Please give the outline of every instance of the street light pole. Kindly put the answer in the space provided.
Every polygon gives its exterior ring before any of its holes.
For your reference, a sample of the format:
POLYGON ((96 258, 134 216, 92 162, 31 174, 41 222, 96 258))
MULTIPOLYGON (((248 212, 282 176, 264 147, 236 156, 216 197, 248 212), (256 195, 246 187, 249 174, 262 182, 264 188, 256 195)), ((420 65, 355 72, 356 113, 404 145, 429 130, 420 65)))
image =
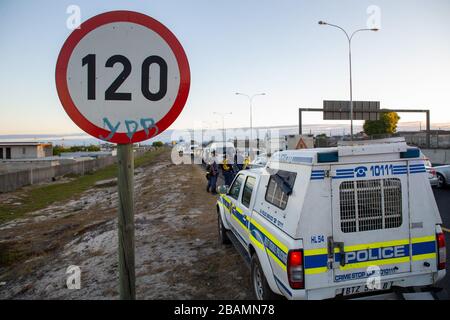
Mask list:
POLYGON ((226 115, 230 115, 233 113, 231 112, 225 113, 215 112, 212 114, 218 115, 222 117, 222 124, 223 138, 223 142, 226 142, 225 133, 224 119, 226 115))
POLYGON ((243 93, 236 92, 235 94, 237 95, 241 95, 247 97, 249 101, 250 111, 250 138, 249 147, 251 150, 251 141, 253 140, 252 137, 252 104, 253 98, 257 96, 262 96, 267 94, 265 93, 259 93, 251 95, 251 96, 247 94, 243 93))
POLYGON ((350 91, 350 112, 351 128, 350 133, 351 141, 353 141, 353 106, 352 85, 352 64, 351 43, 352 39, 355 34, 361 31, 377 31, 380 29, 376 28, 370 28, 372 29, 367 28, 359 29, 355 31, 349 36, 349 34, 341 27, 337 25, 328 23, 323 21, 319 21, 318 24, 321 25, 325 25, 337 28, 344 32, 346 36, 348 41, 349 51, 349 69, 350 91))

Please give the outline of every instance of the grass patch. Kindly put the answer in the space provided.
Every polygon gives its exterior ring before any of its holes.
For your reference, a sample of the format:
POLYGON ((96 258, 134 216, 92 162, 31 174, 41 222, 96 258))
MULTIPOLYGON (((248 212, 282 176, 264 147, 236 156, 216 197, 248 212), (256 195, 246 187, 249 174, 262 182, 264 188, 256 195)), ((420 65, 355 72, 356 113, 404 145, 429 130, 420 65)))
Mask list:
POLYGON ((26 254, 22 252, 14 250, 7 250, 7 248, 2 248, 0 245, 0 266, 8 266, 13 264, 18 261, 22 260, 26 258, 26 254))
MULTIPOLYGON (((76 179, 66 183, 45 185, 32 187, 25 191, 21 191, 21 199, 22 205, 16 206, 9 204, 0 204, 0 224, 21 217, 27 213, 44 208, 55 202, 66 200, 81 193, 94 186, 97 181, 113 178, 117 176, 117 165, 114 164, 87 175, 77 177, 76 179)), ((152 152, 147 152, 135 160, 135 168, 145 166, 150 164, 156 156, 168 150, 164 148, 160 148, 152 152)))

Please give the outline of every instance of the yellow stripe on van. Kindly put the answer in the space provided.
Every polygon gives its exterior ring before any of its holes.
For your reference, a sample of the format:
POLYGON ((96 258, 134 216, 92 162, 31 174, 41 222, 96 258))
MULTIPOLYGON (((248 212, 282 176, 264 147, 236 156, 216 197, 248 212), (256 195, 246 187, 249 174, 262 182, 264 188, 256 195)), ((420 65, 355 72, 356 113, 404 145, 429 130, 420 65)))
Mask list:
POLYGON ((286 266, 273 254, 270 250, 266 249, 266 251, 279 266, 285 271, 286 271, 286 266))
POLYGON ((265 248, 264 247, 252 234, 249 234, 250 241, 254 244, 260 249, 264 251, 265 248))
POLYGON ((411 241, 413 244, 416 243, 427 242, 432 241, 436 241, 436 237, 434 234, 433 236, 429 236, 414 238, 413 237, 411 241))
POLYGON ((280 261, 278 257, 273 254, 269 249, 265 248, 263 244, 262 244, 251 234, 249 234, 250 240, 253 244, 254 244, 260 249, 267 252, 272 259, 285 271, 287 270, 285 265, 280 261))
POLYGON ((309 275, 323 273, 328 271, 328 268, 326 267, 318 267, 316 268, 309 268, 305 269, 305 274, 309 275))
POLYGON ((322 248, 318 249, 308 249, 304 250, 304 252, 305 256, 311 256, 316 255, 327 254, 328 252, 327 248, 322 248))
POLYGON ((234 215, 231 216, 242 226, 243 229, 244 227, 244 230, 247 230, 247 226, 246 226, 234 215))
POLYGON ((436 259, 436 253, 429 253, 427 254, 415 255, 412 257, 413 261, 417 261, 429 259, 436 259))
POLYGON ((227 207, 221 202, 218 202, 219 205, 223 207, 226 211, 229 211, 227 207))
POLYGON ((286 253, 288 252, 288 248, 282 243, 278 240, 263 227, 253 219, 251 219, 251 223, 253 224, 264 233, 266 237, 267 237, 284 252, 286 253))

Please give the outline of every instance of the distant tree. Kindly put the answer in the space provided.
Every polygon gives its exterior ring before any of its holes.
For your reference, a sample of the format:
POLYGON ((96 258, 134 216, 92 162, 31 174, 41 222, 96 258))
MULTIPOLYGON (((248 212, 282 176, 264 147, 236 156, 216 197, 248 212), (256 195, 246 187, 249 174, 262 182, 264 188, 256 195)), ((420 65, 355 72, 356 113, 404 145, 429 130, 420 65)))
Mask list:
POLYGON ((53 148, 53 155, 58 156, 62 155, 61 154, 61 153, 70 152, 84 152, 82 151, 95 152, 100 151, 100 146, 95 145, 83 146, 76 146, 66 147, 59 145, 55 145, 53 148))
POLYGON ((68 152, 79 152, 84 151, 85 147, 83 146, 72 146, 70 147, 68 152))
POLYGON ((64 147, 60 145, 55 145, 53 148, 53 155, 55 156, 59 156, 60 154, 64 152, 68 152, 69 150, 69 149, 64 147))
POLYGON ((92 152, 96 152, 100 151, 100 146, 96 145, 89 145, 86 149, 86 151, 92 152))
POLYGON ((162 147, 164 145, 163 142, 159 141, 156 141, 152 143, 152 146, 157 147, 162 147))
POLYGON ((366 120, 363 126, 364 132, 369 136, 379 134, 391 134, 395 133, 397 129, 397 125, 400 118, 396 112, 381 112, 379 120, 366 120))

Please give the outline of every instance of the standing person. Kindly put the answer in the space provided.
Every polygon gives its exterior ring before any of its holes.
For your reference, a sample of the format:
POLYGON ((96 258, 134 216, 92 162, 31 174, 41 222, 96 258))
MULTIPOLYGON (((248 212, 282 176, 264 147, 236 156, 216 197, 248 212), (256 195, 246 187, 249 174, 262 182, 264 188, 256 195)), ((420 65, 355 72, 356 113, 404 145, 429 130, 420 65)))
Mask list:
POLYGON ((210 165, 209 176, 207 189, 208 193, 211 189, 211 193, 215 195, 216 194, 217 194, 216 190, 216 186, 218 173, 218 166, 216 161, 215 152, 216 151, 212 151, 212 157, 210 165))
POLYGON ((245 157, 243 165, 243 170, 245 170, 249 168, 250 162, 250 156, 247 154, 245 157))
POLYGON ((206 178, 208 182, 207 185, 206 192, 210 193, 209 192, 210 187, 211 171, 211 165, 209 162, 206 166, 206 178))
POLYGON ((235 158, 236 158, 235 163, 237 167, 238 171, 243 170, 244 157, 243 157, 241 153, 237 151, 235 158))
POLYGON ((221 167, 225 185, 230 186, 233 179, 233 172, 231 164, 228 163, 228 156, 224 154, 224 158, 221 167))

